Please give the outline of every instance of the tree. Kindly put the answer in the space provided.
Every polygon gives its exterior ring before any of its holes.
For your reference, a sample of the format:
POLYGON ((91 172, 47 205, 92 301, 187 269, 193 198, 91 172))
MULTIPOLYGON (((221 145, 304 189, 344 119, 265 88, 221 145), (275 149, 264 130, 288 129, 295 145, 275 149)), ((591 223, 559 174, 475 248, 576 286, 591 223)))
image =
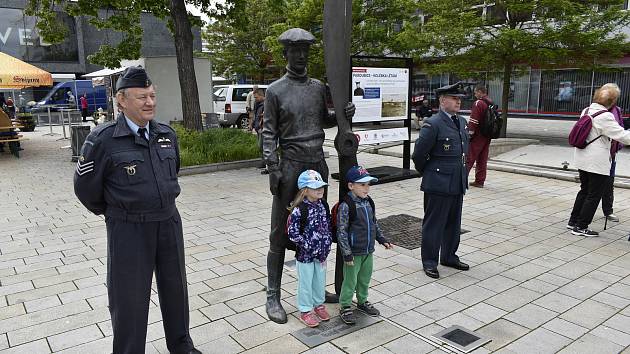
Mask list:
POLYGON ((274 63, 272 53, 267 43, 270 28, 286 20, 286 9, 283 4, 273 0, 245 0, 235 5, 213 14, 214 21, 205 28, 202 35, 207 42, 213 61, 214 72, 224 75, 240 74, 255 78, 260 82, 271 76, 279 74, 280 70, 274 63))
MULTIPOLYGON (((88 56, 90 62, 107 67, 115 68, 120 66, 120 61, 126 59, 139 59, 141 52, 143 30, 140 23, 141 14, 146 11, 161 19, 168 19, 168 26, 173 34, 178 65, 184 127, 201 131, 201 113, 197 85, 189 85, 196 82, 193 59, 193 43, 192 26, 201 26, 201 21, 187 12, 185 0, 141 0, 137 1, 129 0, 114 1, 102 0, 78 0, 74 1, 58 0, 29 0, 26 11, 28 15, 33 15, 39 18, 37 27, 44 40, 51 43, 58 43, 62 41, 68 31, 55 17, 55 9, 60 8, 72 16, 86 16, 90 24, 101 30, 111 30, 124 33, 122 40, 116 45, 102 44, 98 52, 88 56), (100 9, 107 9, 111 16, 102 19, 99 14, 100 9)), ((198 6, 210 7, 210 0, 194 0, 188 2, 198 6)))
POLYGON ((508 99, 512 74, 530 65, 544 68, 565 67, 593 69, 620 57, 629 50, 622 28, 630 23, 630 13, 622 10, 623 0, 496 0, 491 7, 484 5, 484 1, 438 0, 417 1, 417 5, 427 21, 408 22, 401 37, 406 38, 401 47, 420 61, 432 72, 451 72, 462 75, 473 75, 482 71, 497 75, 503 79, 502 100, 503 137, 507 126, 508 99))
MULTIPOLYGON (((213 58, 215 65, 221 73, 227 72, 232 74, 257 72, 259 77, 263 72, 267 75, 278 75, 284 66, 282 47, 277 41, 277 37, 286 30, 295 27, 303 28, 314 34, 317 39, 316 43, 311 46, 309 60, 309 75, 319 78, 324 77, 325 71, 322 36, 324 0, 258 0, 263 8, 258 16, 268 16, 272 20, 258 19, 256 15, 248 15, 250 9, 259 6, 255 0, 229 0, 221 10, 221 14, 215 14, 216 23, 209 27, 206 37, 212 43, 216 43, 213 58), (248 56, 238 55, 247 50, 248 56), (255 38, 256 46, 251 43, 251 38, 255 38), (264 71, 261 66, 264 62, 267 66, 264 71)), ((415 12, 415 0, 353 0, 353 22, 352 55, 384 55, 395 52, 399 46, 402 25, 405 21, 412 20, 415 12)))

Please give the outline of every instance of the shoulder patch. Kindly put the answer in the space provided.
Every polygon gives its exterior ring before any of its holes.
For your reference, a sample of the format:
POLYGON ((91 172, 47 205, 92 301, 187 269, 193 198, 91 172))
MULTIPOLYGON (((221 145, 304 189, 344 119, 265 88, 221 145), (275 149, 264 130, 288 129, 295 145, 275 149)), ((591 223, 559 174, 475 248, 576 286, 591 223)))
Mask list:
POLYGON ((82 176, 86 174, 90 173, 94 171, 94 160, 89 161, 85 161, 84 155, 79 157, 76 167, 76 171, 77 175, 82 176))

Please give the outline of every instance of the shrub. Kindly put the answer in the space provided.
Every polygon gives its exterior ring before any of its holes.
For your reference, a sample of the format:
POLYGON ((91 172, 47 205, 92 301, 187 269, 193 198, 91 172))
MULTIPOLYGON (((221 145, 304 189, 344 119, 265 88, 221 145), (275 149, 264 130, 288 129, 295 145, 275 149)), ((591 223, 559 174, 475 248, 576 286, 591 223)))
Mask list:
POLYGON ((201 132, 184 129, 181 125, 174 125, 173 127, 177 133, 180 151, 181 167, 188 166, 222 162, 245 160, 257 158, 260 156, 256 135, 237 129, 212 129, 201 132))

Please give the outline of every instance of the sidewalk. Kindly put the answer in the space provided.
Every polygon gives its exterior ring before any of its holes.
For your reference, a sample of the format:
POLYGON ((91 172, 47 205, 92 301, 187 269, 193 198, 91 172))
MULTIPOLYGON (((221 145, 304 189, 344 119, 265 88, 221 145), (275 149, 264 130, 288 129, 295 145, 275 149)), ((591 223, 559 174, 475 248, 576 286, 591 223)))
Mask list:
MULTIPOLYGON (((493 341, 473 353, 630 353, 630 241, 630 189, 615 190, 615 211, 622 223, 610 223, 598 238, 583 238, 570 235, 564 227, 579 185, 575 183, 490 170, 485 189, 470 189, 464 200, 463 228, 471 231, 463 235, 459 254, 472 268, 465 273, 440 266, 441 279, 430 279, 422 272, 418 249, 410 251, 397 247, 391 251, 377 247, 370 299, 381 311, 382 321, 309 350, 291 334, 304 327, 295 316, 295 273, 286 270, 283 279, 284 307, 292 313, 288 324, 278 325, 267 320, 264 310, 270 203, 267 178, 254 168, 236 170, 180 177, 182 193, 177 200, 184 227, 191 316, 191 335, 196 345, 203 353, 447 353, 421 339, 451 325, 458 324, 490 337, 493 341)), ((44 129, 28 134, 20 159, 0 153, 0 268, 0 353, 109 353, 111 349, 111 327, 107 310, 106 275, 106 236, 103 219, 88 213, 73 195, 72 176, 76 165, 70 161, 69 142, 42 135, 44 129)), ((419 178, 372 187, 380 218, 399 213, 423 217, 419 178)), ((156 292, 152 295, 146 353, 167 353, 156 292)), ((402 166, 400 158, 361 153, 358 160, 368 168, 383 165, 402 166)), ((603 217, 599 209, 591 228, 603 231, 603 217)), ((333 150, 328 161, 331 172, 337 172, 336 154, 333 150)), ((332 286, 334 265, 329 261, 328 284, 332 286)), ((336 196, 338 184, 333 181, 329 195, 336 196)))

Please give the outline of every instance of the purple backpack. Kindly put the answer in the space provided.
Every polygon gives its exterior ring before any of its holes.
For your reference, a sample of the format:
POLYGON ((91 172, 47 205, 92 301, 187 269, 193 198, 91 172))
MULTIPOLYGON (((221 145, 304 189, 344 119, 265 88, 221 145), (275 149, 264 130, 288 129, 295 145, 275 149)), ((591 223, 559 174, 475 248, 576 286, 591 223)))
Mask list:
POLYGON ((599 115, 609 111, 603 110, 598 112, 592 115, 587 114, 588 110, 587 108, 578 120, 573 127, 569 135, 568 140, 570 145, 575 147, 579 149, 583 149, 593 142, 600 138, 602 135, 597 136, 596 138, 590 141, 587 141, 588 136, 592 128, 592 119, 599 115))

